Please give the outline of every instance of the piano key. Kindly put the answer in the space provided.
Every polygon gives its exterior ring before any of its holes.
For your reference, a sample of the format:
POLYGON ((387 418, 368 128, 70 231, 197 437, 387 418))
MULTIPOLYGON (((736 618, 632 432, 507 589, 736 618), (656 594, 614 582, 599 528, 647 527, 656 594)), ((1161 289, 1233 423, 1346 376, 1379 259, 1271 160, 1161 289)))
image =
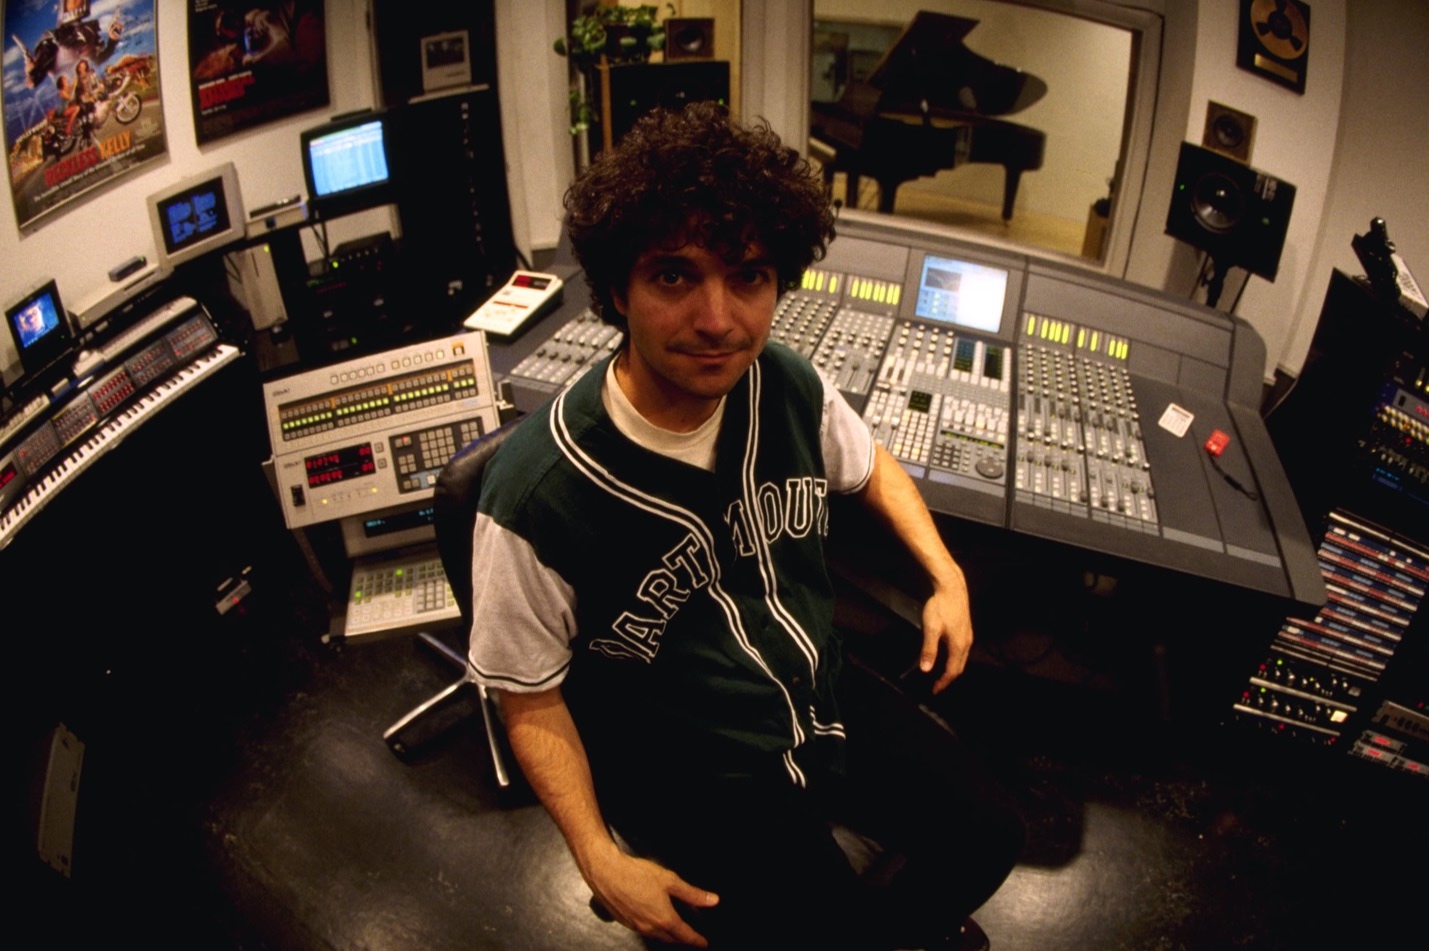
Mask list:
POLYGON ((219 343, 215 348, 179 370, 135 403, 98 428, 92 436, 67 456, 0 516, 0 550, 8 545, 27 522, 96 460, 120 444, 125 437, 174 400, 210 374, 238 358, 241 352, 231 345, 219 343))

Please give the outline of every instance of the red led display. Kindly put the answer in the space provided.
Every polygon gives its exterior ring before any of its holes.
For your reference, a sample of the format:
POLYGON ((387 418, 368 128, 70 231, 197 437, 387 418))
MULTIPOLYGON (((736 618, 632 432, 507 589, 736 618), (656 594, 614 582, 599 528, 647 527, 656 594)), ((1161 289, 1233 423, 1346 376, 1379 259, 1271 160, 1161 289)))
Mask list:
POLYGON ((314 488, 374 473, 376 468, 371 443, 365 443, 304 458, 309 488, 314 488))

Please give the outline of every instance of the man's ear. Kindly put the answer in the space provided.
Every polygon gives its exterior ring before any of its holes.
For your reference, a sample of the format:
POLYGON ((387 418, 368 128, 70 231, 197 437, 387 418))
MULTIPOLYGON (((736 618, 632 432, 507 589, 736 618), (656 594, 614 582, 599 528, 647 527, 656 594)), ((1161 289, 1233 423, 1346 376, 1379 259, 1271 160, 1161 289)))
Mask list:
POLYGON ((610 292, 611 299, 620 315, 628 320, 628 299, 626 295, 619 290, 613 289, 610 292))

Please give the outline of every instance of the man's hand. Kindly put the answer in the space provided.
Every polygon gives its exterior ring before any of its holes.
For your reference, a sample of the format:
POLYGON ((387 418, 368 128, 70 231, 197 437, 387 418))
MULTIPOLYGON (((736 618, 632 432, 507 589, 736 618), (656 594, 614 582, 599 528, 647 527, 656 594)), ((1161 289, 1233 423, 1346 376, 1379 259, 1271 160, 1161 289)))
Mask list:
POLYGON ((666 942, 706 947, 708 942, 681 917, 673 902, 677 900, 694 907, 710 907, 718 903, 718 895, 690 885, 673 872, 651 861, 621 853, 587 870, 587 879, 596 897, 615 919, 642 936, 666 942))
POLYGON ((655 863, 625 854, 613 839, 598 806, 585 748, 558 687, 532 693, 496 692, 513 751, 525 775, 565 838, 583 878, 613 917, 642 936, 706 948, 708 941, 685 922, 673 904, 674 899, 695 907, 712 907, 719 896, 686 883, 675 873, 655 863))
POLYGON ((934 674, 941 651, 943 663, 931 690, 936 694, 946 688, 965 668, 973 641, 968 592, 963 572, 946 548, 930 513, 910 476, 883 446, 876 445, 873 471, 862 495, 865 506, 885 523, 927 574, 933 592, 923 609, 923 642, 917 667, 925 674, 934 674))
POLYGON ((918 666, 926 674, 933 674, 941 652, 943 665, 932 687, 933 694, 941 692, 965 669, 973 641, 973 635, 966 584, 959 569, 955 581, 944 582, 925 603, 922 616, 923 639, 918 666))

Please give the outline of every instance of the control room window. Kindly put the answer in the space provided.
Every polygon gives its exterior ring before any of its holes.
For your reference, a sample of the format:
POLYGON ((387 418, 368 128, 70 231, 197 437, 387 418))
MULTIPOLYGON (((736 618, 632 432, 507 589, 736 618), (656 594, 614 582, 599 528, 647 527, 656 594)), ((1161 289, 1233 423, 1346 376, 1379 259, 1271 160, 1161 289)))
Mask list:
POLYGON ((810 155, 833 169, 833 194, 848 205, 962 228, 1051 251, 1103 261, 1109 252, 1110 218, 1117 189, 1139 190, 1140 172, 1128 180, 1125 169, 1143 168, 1148 121, 1157 57, 1148 38, 1159 37, 1159 18, 1093 1, 1076 5, 1077 13, 997 0, 884 0, 876 6, 857 0, 814 0, 810 58, 810 155), (1007 190, 1008 168, 1018 172, 1015 193, 1007 190), (849 193, 850 172, 858 172, 856 194, 849 193))

